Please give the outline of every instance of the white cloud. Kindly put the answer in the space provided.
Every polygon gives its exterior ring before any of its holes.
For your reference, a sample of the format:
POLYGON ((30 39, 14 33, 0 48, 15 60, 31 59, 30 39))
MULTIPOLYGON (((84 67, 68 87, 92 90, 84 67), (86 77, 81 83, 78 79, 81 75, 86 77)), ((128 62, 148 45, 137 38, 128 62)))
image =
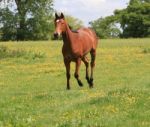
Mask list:
POLYGON ((5 7, 5 3, 0 1, 1 3, 0 2, 0 7, 3 8, 5 7))
POLYGON ((119 9, 123 8, 127 6, 126 3, 128 3, 129 0, 60 0, 55 0, 54 6, 57 11, 72 15, 78 18, 79 18, 84 21, 85 25, 87 25, 89 21, 91 21, 100 17, 102 17, 113 14, 113 12, 115 9, 119 9))
POLYGON ((70 5, 70 9, 72 6, 74 8, 75 7, 90 8, 95 8, 96 6, 96 8, 100 6, 102 2, 103 3, 107 1, 105 0, 60 0, 62 1, 58 0, 55 0, 55 5, 59 4, 60 6, 59 5, 60 9, 59 7, 60 10, 64 8, 64 6, 69 7, 70 5))
POLYGON ((90 7, 94 8, 98 8, 102 3, 106 1, 107 0, 79 0, 79 2, 83 3, 84 7, 86 8, 90 8, 90 7))
POLYGON ((68 12, 73 10, 82 9, 97 8, 99 8, 100 4, 106 1, 107 0, 76 0, 72 1, 68 0, 61 0, 61 1, 59 0, 55 0, 55 6, 58 11, 68 11, 68 12))

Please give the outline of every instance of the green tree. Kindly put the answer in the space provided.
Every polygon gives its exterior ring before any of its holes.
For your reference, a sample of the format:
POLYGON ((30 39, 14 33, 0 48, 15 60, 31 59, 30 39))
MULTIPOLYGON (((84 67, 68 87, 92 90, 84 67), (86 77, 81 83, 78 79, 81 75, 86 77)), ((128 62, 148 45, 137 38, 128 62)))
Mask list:
POLYGON ((112 38, 116 37, 115 38, 119 36, 121 32, 118 26, 117 27, 116 17, 114 16, 109 16, 105 18, 100 18, 94 21, 90 22, 91 27, 95 30, 98 37, 103 38, 112 38))
POLYGON ((73 29, 77 29, 81 27, 83 27, 83 22, 79 19, 69 15, 66 15, 65 18, 66 20, 72 28, 73 29))
POLYGON ((1 9, 0 14, 1 15, 0 18, 0 25, 2 25, 0 31, 1 35, 1 39, 4 40, 8 40, 8 38, 11 40, 16 40, 17 31, 16 26, 17 26, 16 21, 17 23, 17 19, 16 15, 15 15, 7 8, 3 8, 5 9, 1 9))
MULTIPOLYGON (((4 9, 7 8, 8 11, 12 14, 9 19, 15 19, 16 25, 14 25, 17 32, 16 33, 16 39, 19 40, 34 40, 45 39, 45 40, 50 38, 50 34, 52 31, 52 27, 53 27, 52 23, 53 15, 52 17, 53 11, 52 7, 53 5, 53 1, 51 0, 37 0, 39 1, 33 0, 2 0, 1 3, 4 2, 5 2, 6 7, 4 9), (15 10, 11 9, 14 8, 16 5, 16 9, 15 10)), ((2 34, 2 38, 7 34, 7 30, 6 32, 3 31, 7 25, 5 24, 13 24, 13 20, 10 20, 12 21, 8 23, 7 21, 8 21, 7 17, 5 15, 6 14, 6 10, 5 12, 2 7, 0 9, 1 13, 2 12, 0 16, 0 21, 2 34)), ((7 40, 12 40, 12 37, 7 37, 9 38, 4 38, 7 40)))
POLYGON ((150 3, 144 0, 131 0, 127 8, 122 10, 116 10, 115 12, 115 16, 118 17, 120 23, 123 31, 121 35, 121 37, 126 37, 124 38, 133 37, 146 37, 150 36, 150 3))
POLYGON ((108 38, 116 36, 119 36, 124 38, 135 37, 150 37, 150 1, 148 0, 130 0, 129 4, 126 9, 116 10, 114 11, 114 15, 105 17, 106 18, 100 18, 90 23, 93 29, 95 29, 96 32, 99 37, 104 38, 108 38), (122 30, 120 32, 120 30, 116 24, 120 24, 120 26, 122 30))

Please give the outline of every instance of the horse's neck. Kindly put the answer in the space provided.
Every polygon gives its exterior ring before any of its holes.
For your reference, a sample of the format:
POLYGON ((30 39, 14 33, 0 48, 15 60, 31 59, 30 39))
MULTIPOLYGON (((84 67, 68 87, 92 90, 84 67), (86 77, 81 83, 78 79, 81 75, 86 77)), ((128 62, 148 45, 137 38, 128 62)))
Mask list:
POLYGON ((67 24, 67 29, 65 33, 63 33, 62 38, 63 36, 64 46, 65 44, 69 46, 71 47, 69 48, 73 48, 74 43, 73 42, 73 36, 74 36, 68 25, 67 24))

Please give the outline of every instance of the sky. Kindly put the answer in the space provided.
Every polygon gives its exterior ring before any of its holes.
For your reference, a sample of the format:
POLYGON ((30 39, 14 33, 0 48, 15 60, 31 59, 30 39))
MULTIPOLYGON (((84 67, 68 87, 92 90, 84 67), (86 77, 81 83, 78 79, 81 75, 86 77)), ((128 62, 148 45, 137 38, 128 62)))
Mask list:
POLYGON ((98 19, 98 18, 107 16, 112 15, 115 9, 122 9, 126 7, 129 1, 130 0, 54 0, 54 7, 57 12, 63 12, 65 14, 70 15, 74 17, 78 18, 83 21, 84 25, 87 26, 89 25, 87 24, 91 21, 98 19))

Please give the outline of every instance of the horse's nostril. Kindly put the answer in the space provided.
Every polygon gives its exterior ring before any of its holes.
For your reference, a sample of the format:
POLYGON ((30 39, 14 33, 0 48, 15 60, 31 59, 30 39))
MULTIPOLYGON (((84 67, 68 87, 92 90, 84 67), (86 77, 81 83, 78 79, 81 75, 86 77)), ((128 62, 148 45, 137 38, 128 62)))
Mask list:
POLYGON ((54 34, 54 38, 57 39, 58 37, 58 33, 55 32, 54 34))

